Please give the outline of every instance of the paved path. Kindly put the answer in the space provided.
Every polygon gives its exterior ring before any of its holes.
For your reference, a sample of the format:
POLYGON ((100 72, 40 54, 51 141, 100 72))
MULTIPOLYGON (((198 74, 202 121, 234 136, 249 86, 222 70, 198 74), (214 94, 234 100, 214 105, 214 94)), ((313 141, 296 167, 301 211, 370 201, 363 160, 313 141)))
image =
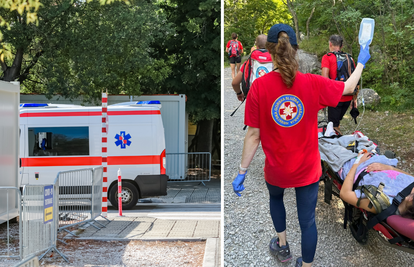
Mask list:
MULTIPOLYGON (((159 219, 182 220, 221 220, 221 204, 207 204, 171 203, 173 204, 165 203, 149 203, 147 204, 139 204, 134 208, 128 211, 123 211, 123 215, 128 217, 135 216, 146 216, 155 218, 159 219)), ((108 212, 112 217, 112 213, 115 217, 118 213, 118 211, 112 208, 109 208, 108 212)))
POLYGON ((220 220, 179 220, 159 219, 145 216, 135 217, 129 217, 109 216, 109 222, 103 219, 99 219, 98 222, 105 225, 105 227, 99 230, 90 226, 76 236, 79 238, 98 239, 103 239, 107 240, 112 239, 157 240, 181 241, 190 240, 200 240, 210 238, 220 238, 220 220))
MULTIPOLYGON (((167 196, 156 198, 147 199, 144 203, 139 203, 132 210, 124 211, 122 217, 118 216, 118 211, 110 206, 108 209, 108 221, 102 218, 98 218, 97 222, 106 226, 98 229, 90 225, 77 230, 73 231, 77 239, 102 240, 120 240, 165 241, 195 241, 206 240, 206 244, 203 267, 212 267, 221 266, 221 182, 219 178, 203 184, 192 182, 174 182, 168 183, 167 196)), ((65 238, 73 238, 70 234, 65 238)), ((100 227, 98 223, 94 225, 100 227)))

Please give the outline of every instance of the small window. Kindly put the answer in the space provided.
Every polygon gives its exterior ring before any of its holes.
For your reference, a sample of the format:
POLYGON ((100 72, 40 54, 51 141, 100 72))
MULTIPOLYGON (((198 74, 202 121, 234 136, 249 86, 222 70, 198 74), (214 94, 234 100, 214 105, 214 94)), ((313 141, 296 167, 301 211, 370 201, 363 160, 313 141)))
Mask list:
POLYGON ((89 127, 37 127, 35 128, 28 128, 29 156, 62 156, 85 155, 89 155, 89 127))

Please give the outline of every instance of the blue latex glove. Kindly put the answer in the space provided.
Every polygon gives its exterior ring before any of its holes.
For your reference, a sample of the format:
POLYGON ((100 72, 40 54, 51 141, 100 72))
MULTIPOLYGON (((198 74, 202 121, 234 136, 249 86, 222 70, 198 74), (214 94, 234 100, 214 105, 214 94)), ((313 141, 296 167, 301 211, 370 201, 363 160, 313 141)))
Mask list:
POLYGON ((367 62, 370 59, 369 46, 367 45, 366 44, 364 49, 362 45, 360 47, 360 52, 358 58, 358 63, 360 63, 364 65, 364 69, 367 62))
POLYGON ((235 179, 233 180, 232 184, 234 192, 240 197, 242 195, 239 192, 243 191, 245 188, 243 184, 245 177, 247 173, 247 170, 246 173, 242 174, 239 173, 235 179))

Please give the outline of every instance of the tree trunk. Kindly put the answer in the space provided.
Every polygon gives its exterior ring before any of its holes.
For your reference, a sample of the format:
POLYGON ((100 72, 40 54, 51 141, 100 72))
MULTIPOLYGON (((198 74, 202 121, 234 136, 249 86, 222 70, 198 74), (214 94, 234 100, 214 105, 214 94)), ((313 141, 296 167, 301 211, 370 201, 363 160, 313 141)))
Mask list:
POLYGON ((213 132, 214 120, 203 120, 198 123, 197 127, 200 129, 198 129, 197 144, 197 148, 196 148, 198 152, 210 152, 211 154, 212 148, 213 132))
POLYGON ((23 55, 23 50, 22 48, 18 48, 13 63, 11 67, 7 67, 6 65, 6 68, 3 73, 4 73, 2 80, 7 81, 7 82, 14 81, 20 74, 21 69, 22 65, 23 55))
POLYGON ((289 10, 292 15, 294 22, 295 29, 297 41, 299 44, 300 38, 300 36, 298 24, 298 20, 297 15, 294 9, 293 4, 290 0, 288 0, 285 2, 283 1, 287 6, 289 10))
POLYGON ((310 21, 312 17, 315 10, 315 8, 314 6, 309 17, 307 20, 306 24, 307 36, 308 40, 309 38, 309 33, 310 35, 309 31, 309 27, 310 21))
POLYGON ((212 160, 215 154, 216 151, 217 159, 220 160, 221 158, 221 121, 219 120, 214 120, 214 124, 212 137, 213 141, 212 156, 212 160))

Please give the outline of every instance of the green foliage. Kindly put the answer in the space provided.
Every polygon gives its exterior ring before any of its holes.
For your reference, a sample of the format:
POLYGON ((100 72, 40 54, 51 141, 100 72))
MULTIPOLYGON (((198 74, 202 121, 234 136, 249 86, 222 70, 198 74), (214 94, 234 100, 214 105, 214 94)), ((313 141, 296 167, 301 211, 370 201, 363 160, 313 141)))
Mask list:
MULTIPOLYGON (((122 93, 136 95, 155 92, 162 87, 162 82, 170 72, 169 59, 159 59, 151 47, 153 43, 162 42, 166 33, 173 35, 174 31, 158 7, 149 1, 137 0, 128 5, 122 2, 117 2, 110 5, 101 5, 97 0, 86 4, 83 0, 73 3, 73 1, 61 1, 58 5, 52 5, 53 0, 38 12, 39 20, 39 26, 28 25, 16 19, 10 30, 4 33, 4 41, 11 45, 14 51, 23 50, 24 56, 21 70, 17 69, 14 76, 7 77, 7 72, 3 71, 3 79, 10 80, 19 79, 25 91, 43 93, 49 95, 60 94, 71 99, 82 94, 86 100, 100 97, 100 91, 105 90, 112 94, 122 93)), ((11 62, 5 62, 12 70, 11 62)), ((16 54, 14 61, 18 59, 16 54)))
MULTIPOLYGON (((413 18, 414 10, 414 0, 368 0, 364 1, 350 0, 335 1, 329 0, 291 0, 293 11, 297 14, 299 30, 305 38, 299 45, 306 51, 317 55, 319 59, 328 51, 328 40, 330 35, 338 34, 344 37, 344 51, 350 53, 357 60, 359 52, 358 36, 361 19, 366 17, 375 19, 376 24, 373 42, 370 47, 371 58, 363 72, 363 87, 375 89, 381 97, 383 105, 396 109, 413 108, 414 96, 414 52, 414 22, 413 18), (307 38, 307 21, 309 29, 309 38, 307 38)), ((261 27, 260 20, 265 19, 270 25, 280 22, 291 24, 291 18, 289 12, 284 4, 276 11, 276 6, 283 1, 258 1, 254 0, 240 1, 229 1, 224 2, 225 10, 225 42, 233 31, 239 34, 239 38, 249 51, 256 35, 267 32, 269 26, 261 27), (279 16, 269 15, 270 12, 278 12, 279 16)))
POLYGON ((329 36, 322 34, 308 39, 304 39, 300 44, 300 49, 302 49, 305 51, 310 52, 313 54, 317 55, 318 59, 320 59, 321 60, 323 55, 325 55, 328 51, 329 44, 328 46, 328 44, 329 36))
POLYGON ((361 19, 365 17, 374 18, 376 23, 373 42, 370 46, 371 58, 363 72, 363 87, 375 89, 382 98, 382 104, 397 110, 413 108, 414 96, 414 68, 412 63, 414 59, 414 23, 412 14, 414 13, 414 1, 406 0, 396 0, 384 1, 374 0, 360 1, 352 0, 336 1, 320 0, 316 1, 304 0, 294 1, 296 11, 298 15, 300 31, 306 32, 306 23, 312 7, 316 8, 310 23, 310 38, 300 43, 301 48, 307 51, 320 56, 327 52, 328 48, 327 42, 330 35, 339 34, 344 37, 344 46, 343 50, 353 55, 357 61, 359 50, 358 35, 361 19), (318 47, 318 43, 327 45, 318 47))
POLYGON ((216 119, 220 118, 221 96, 221 92, 220 79, 221 75, 220 54, 220 32, 221 28, 220 19, 220 1, 216 0, 171 0, 169 4, 163 4, 162 6, 168 18, 168 21, 172 23, 175 29, 175 34, 167 35, 164 41, 154 46, 161 58, 167 60, 173 55, 173 61, 171 67, 172 72, 167 79, 164 85, 163 91, 172 93, 177 92, 186 94, 187 98, 186 110, 189 112, 190 118, 193 122, 216 119))
POLYGON ((259 34, 266 34, 270 27, 277 23, 284 23, 291 24, 291 16, 286 5, 283 4, 282 0, 260 0, 236 1, 226 0, 224 3, 224 34, 225 46, 231 38, 231 33, 235 32, 239 36, 238 40, 242 43, 245 50, 245 54, 250 54, 250 48, 254 45, 255 39, 259 34))

